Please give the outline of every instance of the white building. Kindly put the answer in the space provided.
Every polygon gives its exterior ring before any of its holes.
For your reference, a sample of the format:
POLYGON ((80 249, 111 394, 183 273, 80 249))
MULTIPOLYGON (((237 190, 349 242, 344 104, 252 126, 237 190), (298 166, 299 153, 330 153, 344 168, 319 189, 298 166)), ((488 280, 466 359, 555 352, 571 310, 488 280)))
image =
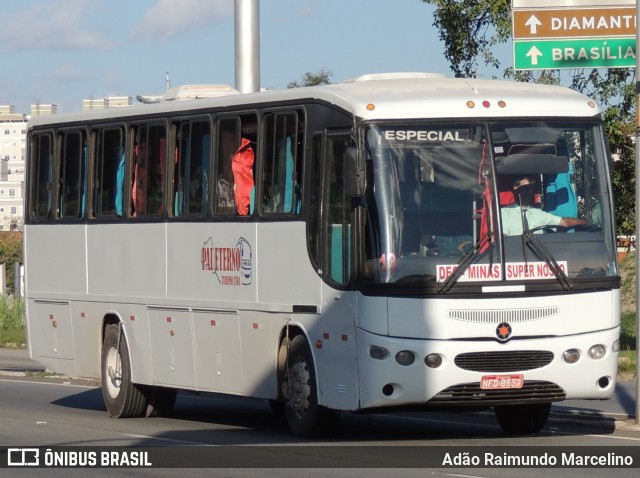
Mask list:
POLYGON ((26 128, 28 116, 23 114, 16 114, 12 105, 0 106, 0 230, 11 230, 22 229, 24 215, 23 200, 26 142, 26 128))
POLYGON ((119 107, 123 107, 132 106, 133 102, 132 97, 122 96, 111 96, 106 98, 94 99, 92 98, 83 100, 83 111, 87 111, 99 109, 119 107))

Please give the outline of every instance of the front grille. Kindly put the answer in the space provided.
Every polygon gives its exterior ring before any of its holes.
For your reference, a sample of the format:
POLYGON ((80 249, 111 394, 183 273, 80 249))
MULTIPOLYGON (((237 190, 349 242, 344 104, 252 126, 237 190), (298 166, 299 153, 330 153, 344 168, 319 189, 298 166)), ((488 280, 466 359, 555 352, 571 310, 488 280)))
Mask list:
POLYGON ((427 403, 435 405, 491 405, 504 403, 515 404, 549 402, 561 401, 565 399, 566 395, 563 389, 554 383, 543 381, 526 381, 521 389, 481 390, 479 382, 461 384, 450 387, 440 392, 427 403))
POLYGON ((454 362, 457 366, 465 370, 484 372, 509 372, 531 370, 545 366, 552 362, 554 355, 551 351, 502 351, 498 352, 475 352, 459 354, 455 357, 454 362))
POLYGON ((516 323, 520 323, 546 319, 558 315, 560 311, 558 306, 551 306, 547 307, 533 307, 518 309, 452 309, 447 311, 448 318, 467 322, 485 324, 498 324, 503 322, 516 323))

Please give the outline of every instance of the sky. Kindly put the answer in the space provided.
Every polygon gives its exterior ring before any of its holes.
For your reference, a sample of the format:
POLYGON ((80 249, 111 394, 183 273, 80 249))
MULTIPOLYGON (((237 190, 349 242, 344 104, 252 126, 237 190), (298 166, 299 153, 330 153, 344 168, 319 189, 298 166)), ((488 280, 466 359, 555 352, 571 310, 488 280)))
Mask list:
MULTIPOLYGON (((167 72, 172 86, 209 83, 235 85, 234 18, 234 0, 0 0, 3 26, 0 30, 0 104, 14 106, 16 113, 29 113, 32 104, 56 104, 60 113, 82 111, 82 99, 129 96, 160 94, 165 92, 167 72)), ((338 82, 364 74, 397 71, 424 71, 453 75, 443 55, 444 47, 433 24, 433 7, 418 0, 261 0, 260 5, 260 87, 272 89, 285 88, 290 81, 301 80, 305 72, 317 72, 324 68, 332 71, 331 82, 338 82)), ((489 78, 500 73, 496 70, 480 68, 479 77, 489 78)), ((500 57, 505 68, 512 59, 500 57)))

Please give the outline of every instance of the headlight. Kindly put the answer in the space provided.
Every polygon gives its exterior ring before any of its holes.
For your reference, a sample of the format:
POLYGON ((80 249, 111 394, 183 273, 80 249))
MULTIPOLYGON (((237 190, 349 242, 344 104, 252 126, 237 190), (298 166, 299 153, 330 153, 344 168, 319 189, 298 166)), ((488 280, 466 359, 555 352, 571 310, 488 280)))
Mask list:
POLYGON ((597 360, 601 359, 605 356, 606 352, 606 348, 602 345, 594 345, 589 349, 588 354, 592 359, 597 360))
POLYGON ((613 343, 612 347, 612 351, 615 353, 619 352, 620 348, 620 342, 621 341, 617 340, 613 343))
POLYGON ((378 360, 382 360, 386 359, 389 355, 389 351, 385 348, 373 345, 369 347, 369 354, 371 358, 378 360))
POLYGON ((396 362, 401 365, 406 366, 413 364, 416 358, 414 353, 413 352, 404 350, 397 353, 395 357, 396 358, 396 362))
POLYGON ((570 350, 566 350, 563 354, 562 357, 565 362, 569 364, 573 364, 577 362, 580 358, 580 351, 576 349, 568 349, 570 350))
POLYGON ((443 359, 441 355, 437 354, 429 354, 425 359, 425 364, 430 368, 437 368, 441 366, 443 362, 443 359))

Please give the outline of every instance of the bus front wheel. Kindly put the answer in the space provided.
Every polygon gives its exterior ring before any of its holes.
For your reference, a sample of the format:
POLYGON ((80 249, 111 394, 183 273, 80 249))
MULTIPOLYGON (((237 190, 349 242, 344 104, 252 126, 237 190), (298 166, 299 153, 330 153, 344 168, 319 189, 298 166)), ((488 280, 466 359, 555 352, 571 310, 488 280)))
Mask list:
POLYGON ((310 437, 319 435, 328 431, 328 425, 335 422, 332 418, 337 419, 338 415, 331 412, 325 408, 318 405, 318 390, 312 354, 307 340, 300 334, 292 340, 289 346, 287 362, 284 372, 283 394, 285 401, 285 413, 289 427, 294 435, 301 437, 310 437))
POLYGON ((120 325, 112 324, 106 327, 104 336, 101 359, 102 392, 105 405, 110 416, 116 418, 141 417, 145 415, 147 408, 147 400, 141 388, 131 382, 131 366, 126 341, 120 325))
POLYGON ((496 417, 499 424, 505 433, 517 435, 537 433, 546 425, 550 413, 551 403, 535 403, 537 404, 513 405, 502 405, 494 407, 496 417))

